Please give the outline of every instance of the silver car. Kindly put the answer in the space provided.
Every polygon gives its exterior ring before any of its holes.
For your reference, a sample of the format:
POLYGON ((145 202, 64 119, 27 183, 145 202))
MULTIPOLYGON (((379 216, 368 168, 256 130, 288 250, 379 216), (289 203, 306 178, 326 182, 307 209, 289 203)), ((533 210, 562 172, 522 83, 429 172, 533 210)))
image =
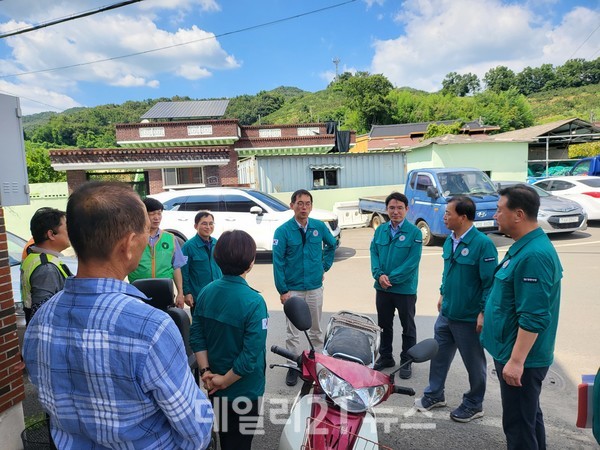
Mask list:
MULTIPOLYGON (((587 229, 587 214, 579 203, 560 197, 555 196, 535 185, 528 185, 537 191, 540 197, 540 208, 538 214, 538 223, 545 233, 570 233, 587 229)), ((511 181, 507 182, 504 181, 495 183, 499 189, 517 184, 525 184, 511 181)))

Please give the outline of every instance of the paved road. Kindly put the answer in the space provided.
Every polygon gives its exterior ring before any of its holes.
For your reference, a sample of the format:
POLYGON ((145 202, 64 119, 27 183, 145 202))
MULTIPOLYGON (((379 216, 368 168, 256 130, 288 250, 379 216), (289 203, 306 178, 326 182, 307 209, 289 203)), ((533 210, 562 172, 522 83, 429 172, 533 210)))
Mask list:
MULTIPOLYGON (((577 387, 581 373, 595 373, 600 363, 600 333, 597 321, 600 316, 600 303, 595 283, 600 273, 600 223, 596 223, 586 231, 560 237, 552 237, 564 267, 563 293, 555 362, 547 379, 541 400, 546 422, 549 449, 578 449, 597 448, 590 431, 576 429, 577 387)), ((394 395, 378 409, 384 423, 379 428, 381 444, 397 449, 505 449, 504 436, 501 427, 501 409, 498 382, 489 365, 488 390, 484 407, 486 417, 468 424, 457 424, 449 419, 450 408, 459 405, 463 391, 468 389, 467 376, 458 354, 448 376, 446 396, 449 406, 426 414, 417 412, 412 408, 413 398, 394 395)), ((325 281, 325 323, 331 313, 344 309, 375 315, 373 282, 370 274, 369 245, 373 232, 369 229, 343 230, 342 245, 336 253, 336 261, 325 281)), ((284 384, 285 369, 267 369, 267 389, 265 397, 265 433, 256 437, 254 449, 275 449, 286 417, 286 412, 297 391, 284 384)), ((441 247, 425 247, 421 264, 416 319, 419 339, 432 337, 442 265, 441 247)), ((270 258, 260 257, 248 278, 250 285, 261 291, 267 302, 270 315, 268 345, 285 345, 285 322, 278 296, 273 285, 272 266, 270 258)), ((428 363, 414 366, 412 379, 403 383, 420 393, 427 383, 428 363)), ((511 244, 512 240, 499 236, 493 236, 501 258, 511 244)), ((32 390, 28 387, 28 398, 25 404, 25 415, 33 413, 36 408, 32 390)), ((281 362, 281 357, 268 353, 267 364, 281 362)), ((395 343, 400 344, 399 323, 395 323, 395 343)))
MULTIPOLYGON (((547 378, 541 400, 545 416, 549 449, 574 449, 597 448, 590 431, 576 429, 577 387, 582 373, 595 373, 600 363, 600 330, 596 323, 600 315, 600 299, 594 284, 600 273, 600 223, 595 223, 587 231, 565 236, 552 237, 564 267, 564 273, 561 315, 554 363, 547 378)), ((437 409, 426 415, 412 409, 413 399, 396 395, 381 405, 381 415, 389 425, 388 433, 380 426, 381 443, 395 449, 496 449, 506 448, 501 425, 501 408, 498 382, 492 370, 493 364, 489 358, 488 390, 484 407, 486 417, 468 424, 457 424, 449 419, 450 408, 437 409)), ((373 232, 369 229, 343 230, 342 246, 336 253, 336 261, 331 271, 326 274, 324 308, 328 316, 333 312, 344 309, 375 315, 373 282, 370 274, 369 245, 373 232)), ((437 313, 436 307, 442 264, 440 247, 425 247, 420 268, 417 313, 418 339, 433 337, 433 326, 437 313)), ((255 449, 275 449, 283 425, 270 423, 270 416, 276 419, 284 416, 281 405, 289 405, 296 391, 287 387, 284 382, 285 369, 267 370, 265 434, 256 438, 255 449)), ((261 258, 249 275, 248 282, 262 292, 268 304, 270 315, 268 346, 284 343, 284 319, 272 279, 272 266, 268 258, 261 258)), ((458 354, 447 380, 447 400, 450 407, 458 406, 464 391, 468 390, 467 375, 458 354)), ((427 383, 428 364, 415 365, 413 378, 403 384, 413 387, 420 394, 427 383)), ((513 241, 502 236, 493 236, 501 258, 513 241)), ((279 357, 269 353, 267 363, 281 362, 279 357)), ((400 333, 396 332, 394 343, 400 343, 400 333)), ((400 329, 396 321, 395 332, 400 329)))

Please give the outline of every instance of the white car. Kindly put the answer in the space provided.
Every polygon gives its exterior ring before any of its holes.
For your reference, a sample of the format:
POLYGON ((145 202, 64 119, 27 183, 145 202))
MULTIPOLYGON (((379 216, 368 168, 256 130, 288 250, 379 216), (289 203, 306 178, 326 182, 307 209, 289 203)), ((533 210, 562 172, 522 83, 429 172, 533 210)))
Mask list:
POLYGON ((533 184, 533 185, 541 188, 556 196, 565 198, 575 201, 581 205, 587 213, 589 220, 600 220, 600 177, 594 176, 566 176, 564 177, 553 177, 544 179, 533 184))
MULTIPOLYGON (((203 188, 167 191, 149 196, 163 203, 164 209, 161 228, 171 232, 181 239, 186 240, 195 235, 194 220, 196 213, 201 210, 209 210, 215 217, 215 228, 212 236, 218 238, 224 231, 238 229, 248 232, 255 240, 258 251, 272 251, 273 237, 275 229, 293 217, 293 212, 288 205, 276 198, 256 190, 243 188, 203 188)), ((313 209, 310 217, 324 222, 339 242, 340 236, 340 230, 337 216, 330 211, 313 209)))

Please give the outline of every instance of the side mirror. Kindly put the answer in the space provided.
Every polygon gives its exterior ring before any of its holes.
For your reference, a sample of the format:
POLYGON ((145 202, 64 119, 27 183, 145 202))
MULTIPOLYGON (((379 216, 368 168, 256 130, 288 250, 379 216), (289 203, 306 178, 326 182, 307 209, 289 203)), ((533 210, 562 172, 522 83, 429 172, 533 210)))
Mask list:
POLYGON ((254 206, 250 208, 250 212, 251 214, 255 214, 259 216, 262 216, 264 212, 262 208, 258 206, 254 206))
POLYGON ((437 354, 438 350, 438 344, 436 340, 432 338, 428 338, 418 343, 409 349, 407 353, 413 362, 418 363, 424 362, 430 360, 437 354))
POLYGON ((283 310, 286 316, 298 330, 303 331, 309 330, 312 325, 312 320, 309 307, 303 298, 294 296, 285 301, 283 310))
POLYGON ((433 186, 428 186, 426 190, 426 192, 427 196, 433 199, 436 199, 440 197, 438 190, 433 186))

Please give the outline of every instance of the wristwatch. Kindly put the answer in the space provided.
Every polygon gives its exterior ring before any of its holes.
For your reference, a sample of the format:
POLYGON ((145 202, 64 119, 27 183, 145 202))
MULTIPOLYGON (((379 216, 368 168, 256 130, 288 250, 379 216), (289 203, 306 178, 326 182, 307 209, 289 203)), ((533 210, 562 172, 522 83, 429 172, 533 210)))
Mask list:
POLYGON ((207 367, 200 369, 200 375, 203 375, 205 372, 210 371, 211 371, 210 367, 207 367))

